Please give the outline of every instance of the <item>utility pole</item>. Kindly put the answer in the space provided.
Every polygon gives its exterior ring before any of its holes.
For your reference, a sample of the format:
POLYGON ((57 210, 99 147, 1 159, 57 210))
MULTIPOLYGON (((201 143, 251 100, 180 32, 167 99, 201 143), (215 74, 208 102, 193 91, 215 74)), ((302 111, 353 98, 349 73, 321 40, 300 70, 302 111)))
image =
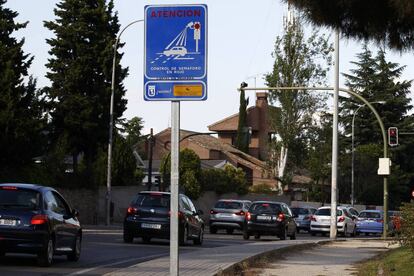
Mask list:
POLYGON ((338 197, 337 180, 337 176, 338 168, 337 170, 338 150, 338 110, 339 88, 339 31, 340 30, 336 29, 335 36, 335 70, 334 93, 334 100, 333 105, 334 109, 333 116, 333 127, 332 150, 332 156, 331 179, 331 204, 330 239, 336 239, 337 235, 337 201, 338 197))

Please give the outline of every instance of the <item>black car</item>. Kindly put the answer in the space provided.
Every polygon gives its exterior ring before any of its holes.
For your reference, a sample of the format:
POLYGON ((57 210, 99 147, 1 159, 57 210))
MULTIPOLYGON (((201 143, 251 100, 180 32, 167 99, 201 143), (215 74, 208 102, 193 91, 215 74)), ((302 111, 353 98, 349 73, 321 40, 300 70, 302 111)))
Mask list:
MULTIPOLYGON (((131 203, 127 211, 124 221, 123 236, 124 242, 129 243, 133 242, 134 237, 141 237, 144 243, 148 243, 153 238, 170 239, 170 193, 166 192, 161 192, 145 191, 137 194, 131 203)), ((203 214, 201 210, 196 210, 193 203, 187 196, 180 194, 179 197, 179 241, 180 245, 185 245, 188 240, 192 240, 195 245, 202 245, 204 234, 204 222, 200 216, 203 214)))
POLYGON ((260 239, 261 235, 277 235, 281 240, 285 240, 289 236, 292 240, 296 239, 296 224, 294 220, 294 216, 289 208, 285 203, 269 201, 257 201, 252 203, 246 215, 246 220, 243 232, 243 237, 245 240, 249 239, 251 235, 254 235, 255 239, 260 239))
POLYGON ((75 261, 79 259, 81 250, 82 230, 79 222, 77 218, 79 212, 71 209, 66 201, 57 191, 52 188, 30 184, 0 184, 0 256, 4 256, 7 253, 22 253, 37 254, 39 266, 51 266, 54 255, 67 255, 68 260, 75 261))

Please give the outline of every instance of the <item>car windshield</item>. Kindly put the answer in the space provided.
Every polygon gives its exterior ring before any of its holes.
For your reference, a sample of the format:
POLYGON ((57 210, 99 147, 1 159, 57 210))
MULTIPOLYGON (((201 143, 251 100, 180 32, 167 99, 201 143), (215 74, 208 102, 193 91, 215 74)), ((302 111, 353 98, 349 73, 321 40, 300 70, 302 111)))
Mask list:
POLYGON ((382 217, 381 213, 377 212, 361 212, 359 216, 361 218, 376 218, 374 219, 380 218, 382 217))
POLYGON ((36 191, 27 189, 22 189, 14 187, 4 187, 4 186, 0 188, 0 208, 5 209, 38 209, 40 202, 40 193, 36 191))
POLYGON ((294 215, 305 215, 309 214, 309 213, 308 209, 304 208, 291 208, 292 211, 294 215))
POLYGON ((266 213, 277 214, 281 212, 281 208, 279 204, 269 203, 258 203, 254 204, 250 207, 249 212, 255 214, 262 213, 266 213))
MULTIPOLYGON (((324 208, 322 209, 318 209, 315 213, 316 216, 331 216, 331 209, 329 208, 324 208)), ((342 211, 341 210, 337 210, 337 216, 341 216, 342 215, 342 211)))
POLYGON ((150 193, 152 194, 139 194, 134 202, 137 206, 142 207, 157 207, 170 208, 170 195, 166 194, 154 193, 155 194, 150 193))
POLYGON ((242 209, 242 203, 238 202, 230 201, 219 201, 215 204, 214 208, 223 209, 242 209))

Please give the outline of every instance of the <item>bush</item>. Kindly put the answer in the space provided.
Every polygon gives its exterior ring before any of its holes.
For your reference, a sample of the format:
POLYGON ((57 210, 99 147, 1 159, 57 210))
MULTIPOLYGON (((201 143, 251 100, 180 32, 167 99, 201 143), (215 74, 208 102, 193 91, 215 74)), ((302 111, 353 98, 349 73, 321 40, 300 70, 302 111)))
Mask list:
POLYGON ((410 248, 414 253, 414 202, 410 202, 412 203, 403 203, 402 207, 401 208, 401 233, 400 238, 403 244, 410 248))
POLYGON ((270 194, 275 193, 271 186, 265 183, 261 183, 250 187, 249 191, 253 193, 270 194))
POLYGON ((236 168, 231 165, 227 165, 222 169, 211 169, 202 171, 202 178, 201 176, 202 184, 202 191, 215 191, 218 195, 226 193, 235 192, 239 194, 246 194, 248 191, 248 186, 245 174, 241 168, 236 168))

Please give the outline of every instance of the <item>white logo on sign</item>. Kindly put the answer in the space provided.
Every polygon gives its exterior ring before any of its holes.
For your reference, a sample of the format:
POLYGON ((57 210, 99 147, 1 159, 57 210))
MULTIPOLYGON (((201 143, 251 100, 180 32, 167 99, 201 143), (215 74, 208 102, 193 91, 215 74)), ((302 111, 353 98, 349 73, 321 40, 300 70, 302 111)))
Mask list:
POLYGON ((156 91, 156 87, 155 85, 152 85, 148 86, 148 96, 153 97, 155 96, 156 91))

